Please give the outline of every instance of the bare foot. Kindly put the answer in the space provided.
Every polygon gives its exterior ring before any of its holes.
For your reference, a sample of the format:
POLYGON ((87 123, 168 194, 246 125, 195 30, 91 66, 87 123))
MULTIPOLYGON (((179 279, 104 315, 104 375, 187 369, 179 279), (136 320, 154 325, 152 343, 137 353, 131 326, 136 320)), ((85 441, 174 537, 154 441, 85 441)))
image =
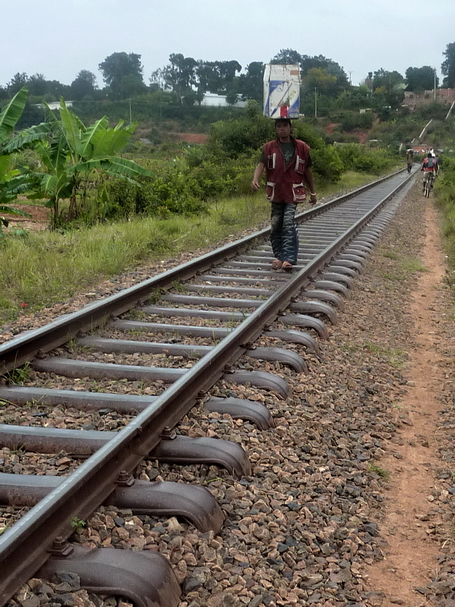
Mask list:
POLYGON ((272 268, 276 270, 282 269, 281 268, 283 264, 281 260, 277 259, 275 259, 272 263, 272 268))

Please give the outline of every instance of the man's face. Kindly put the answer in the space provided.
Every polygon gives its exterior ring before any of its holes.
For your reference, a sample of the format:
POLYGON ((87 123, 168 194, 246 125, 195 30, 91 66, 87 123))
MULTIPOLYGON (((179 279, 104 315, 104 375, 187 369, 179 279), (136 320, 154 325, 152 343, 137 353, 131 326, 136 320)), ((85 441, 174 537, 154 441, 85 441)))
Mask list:
POLYGON ((282 139, 284 138, 288 138, 290 135, 291 129, 291 125, 287 122, 282 122, 280 121, 276 123, 276 131, 278 138, 282 139))

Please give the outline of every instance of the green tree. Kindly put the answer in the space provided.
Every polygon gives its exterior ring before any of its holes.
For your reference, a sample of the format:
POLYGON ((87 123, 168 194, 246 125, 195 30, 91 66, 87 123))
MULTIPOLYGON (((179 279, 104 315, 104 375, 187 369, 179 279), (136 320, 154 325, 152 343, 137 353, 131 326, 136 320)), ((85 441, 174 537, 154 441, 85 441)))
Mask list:
POLYGON ((221 61, 217 62, 218 67, 220 76, 220 86, 217 93, 222 94, 227 94, 229 91, 232 94, 234 88, 234 84, 237 72, 241 72, 242 66, 238 62, 234 60, 228 61, 221 61))
POLYGON ((18 92, 27 85, 28 77, 26 73, 16 73, 11 80, 11 81, 7 83, 6 87, 10 98, 14 96, 18 92))
POLYGON ((343 90, 350 88, 348 78, 343 68, 336 62, 331 59, 327 58, 322 55, 314 56, 303 55, 302 58, 301 65, 302 75, 307 74, 309 70, 316 68, 323 69, 327 74, 336 77, 336 86, 334 90, 334 94, 343 90))
POLYGON ((374 72, 372 80, 373 93, 372 98, 372 107, 379 112, 379 116, 381 120, 388 120, 390 109, 397 109, 400 105, 404 97, 404 90, 406 86, 402 75, 396 71, 390 72, 382 68, 374 72))
POLYGON ((374 72, 372 84, 374 90, 378 89, 383 87, 386 92, 390 92, 403 89, 405 85, 403 76, 399 72, 395 71, 391 72, 381 68, 374 72))
POLYGON ((150 91, 153 93, 159 91, 163 91, 166 89, 165 72, 165 68, 159 68, 152 72, 149 80, 150 84, 150 91))
MULTIPOLYGON (((198 89, 204 93, 223 94, 226 90, 226 80, 225 82, 226 71, 223 67, 223 62, 216 61, 210 62, 199 61, 196 70, 196 77, 198 89)), ((235 73, 229 78, 229 83, 233 80, 235 73)))
POLYGON ((49 101, 57 99, 61 96, 67 95, 70 91, 70 87, 55 80, 52 81, 46 80, 43 74, 36 74, 29 77, 26 73, 16 73, 12 80, 5 86, 8 93, 8 97, 11 98, 20 90, 25 87, 29 92, 29 102, 34 103, 40 103, 43 99, 49 101))
POLYGON ((5 146, 8 153, 30 146, 34 147, 45 169, 45 172, 30 172, 27 176, 32 183, 36 198, 47 198, 47 206, 53 209, 52 223, 55 228, 60 220, 59 203, 62 199, 69 199, 68 220, 75 218, 87 201, 87 183, 96 171, 104 171, 109 175, 123 177, 134 181, 140 176, 151 176, 150 172, 142 168, 133 161, 122 158, 116 155, 126 144, 136 128, 135 123, 123 128, 123 121, 119 122, 115 128, 109 128, 107 116, 88 127, 66 106, 65 101, 60 99, 59 120, 45 103, 47 109, 48 121, 19 133, 5 146))
POLYGON ((250 99, 255 100, 260 103, 262 103, 263 95, 263 86, 264 63, 255 61, 257 62, 252 62, 246 66, 246 70, 245 74, 241 74, 239 78, 239 94, 245 99, 250 99))
POLYGON ((188 96, 189 92, 196 83, 196 75, 195 70, 197 65, 197 61, 191 57, 185 57, 180 53, 178 54, 171 54, 169 57, 170 64, 164 71, 164 80, 166 87, 176 93, 181 101, 186 96, 188 96))
POLYGON ((114 100, 125 99, 135 94, 138 88, 141 84, 145 88, 143 81, 143 68, 141 62, 141 55, 133 53, 128 54, 125 52, 116 52, 106 58, 103 62, 99 64, 99 68, 103 75, 103 79, 109 88, 114 100))
POLYGON ((273 57, 270 63, 275 64, 301 65, 303 58, 301 54, 294 50, 290 49, 281 49, 278 54, 273 57))
POLYGON ((96 87, 96 76, 91 72, 87 70, 81 70, 71 84, 71 93, 73 100, 81 100, 87 97, 93 97, 96 87))
MULTIPOLYGON (((429 66, 424 66, 419 68, 415 67, 408 67, 405 73, 406 78, 407 90, 417 93, 420 93, 424 91, 433 89, 435 72, 433 68, 429 66)), ((438 81, 436 78, 436 86, 438 85, 438 81)))
POLYGON ((208 63, 200 60, 198 60, 195 69, 195 79, 197 88, 199 92, 203 95, 210 90, 209 85, 209 81, 211 73, 211 68, 208 63))
POLYGON ((36 74, 29 77, 26 84, 30 96, 35 96, 43 98, 48 92, 48 87, 47 82, 43 74, 36 74))
POLYGON ((445 59, 441 66, 441 71, 445 77, 443 83, 445 87, 451 88, 455 88, 455 42, 447 44, 446 49, 443 53, 445 59))
POLYGON ((350 90, 343 91, 336 99, 336 107, 340 109, 350 109, 348 110, 367 108, 370 102, 370 91, 366 85, 361 85, 357 87, 354 87, 350 90))
POLYGON ((198 61, 195 69, 196 83, 198 90, 204 94, 208 92, 213 93, 217 93, 220 87, 220 75, 217 62, 210 62, 198 61))
POLYGON ((325 71, 324 73, 335 78, 332 83, 329 91, 331 96, 335 96, 344 90, 350 88, 350 85, 346 74, 343 68, 337 63, 332 60, 327 58, 322 55, 316 56, 302 55, 296 51, 291 49, 282 49, 271 61, 271 63, 278 64, 298 64, 300 67, 302 82, 308 74, 310 70, 316 69, 325 71))
POLYGON ((310 68, 304 77, 302 82, 304 90, 307 92, 311 92, 316 88, 318 92, 325 94, 330 94, 333 90, 336 84, 337 80, 336 76, 329 74, 325 68, 310 68))

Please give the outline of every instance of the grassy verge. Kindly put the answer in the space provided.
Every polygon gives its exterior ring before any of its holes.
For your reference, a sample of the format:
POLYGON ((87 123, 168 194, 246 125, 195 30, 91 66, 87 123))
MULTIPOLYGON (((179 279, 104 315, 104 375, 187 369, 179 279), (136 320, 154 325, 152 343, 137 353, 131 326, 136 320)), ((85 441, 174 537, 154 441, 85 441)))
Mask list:
POLYGON ((447 255, 447 262, 448 268, 445 279, 448 285, 453 289, 455 288, 455 157, 444 158, 444 163, 440 174, 435 183, 434 192, 436 203, 441 213, 441 232, 443 237, 445 250, 447 255))
MULTIPOLYGON (((7 236, 0 247, 0 323, 14 320, 21 311, 31 312, 89 289, 103 279, 118 274, 143 262, 152 262, 171 257, 183 252, 191 252, 201 248, 214 246, 224 239, 246 228, 261 227, 268 221, 269 207, 262 193, 220 201, 211 205, 208 213, 192 217, 175 215, 168 219, 138 218, 131 221, 99 225, 89 229, 61 234, 47 231, 26 234, 21 236, 7 236)), ((353 189, 378 177, 347 172, 337 185, 318 189, 319 198, 331 196, 337 192, 353 189)))

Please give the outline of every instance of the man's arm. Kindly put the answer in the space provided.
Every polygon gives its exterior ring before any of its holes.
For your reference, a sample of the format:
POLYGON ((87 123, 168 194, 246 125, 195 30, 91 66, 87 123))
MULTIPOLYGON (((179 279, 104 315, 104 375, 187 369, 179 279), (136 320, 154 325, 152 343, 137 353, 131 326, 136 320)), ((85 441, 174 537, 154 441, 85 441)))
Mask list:
POLYGON ((253 178, 251 184, 251 188, 255 191, 257 191, 260 187, 259 180, 263 173, 265 168, 265 164, 263 162, 259 162, 254 172, 253 178))
POLYGON ((308 186, 310 190, 310 202, 314 204, 317 200, 316 195, 314 191, 314 183, 311 168, 307 167, 304 174, 304 179, 308 186))

